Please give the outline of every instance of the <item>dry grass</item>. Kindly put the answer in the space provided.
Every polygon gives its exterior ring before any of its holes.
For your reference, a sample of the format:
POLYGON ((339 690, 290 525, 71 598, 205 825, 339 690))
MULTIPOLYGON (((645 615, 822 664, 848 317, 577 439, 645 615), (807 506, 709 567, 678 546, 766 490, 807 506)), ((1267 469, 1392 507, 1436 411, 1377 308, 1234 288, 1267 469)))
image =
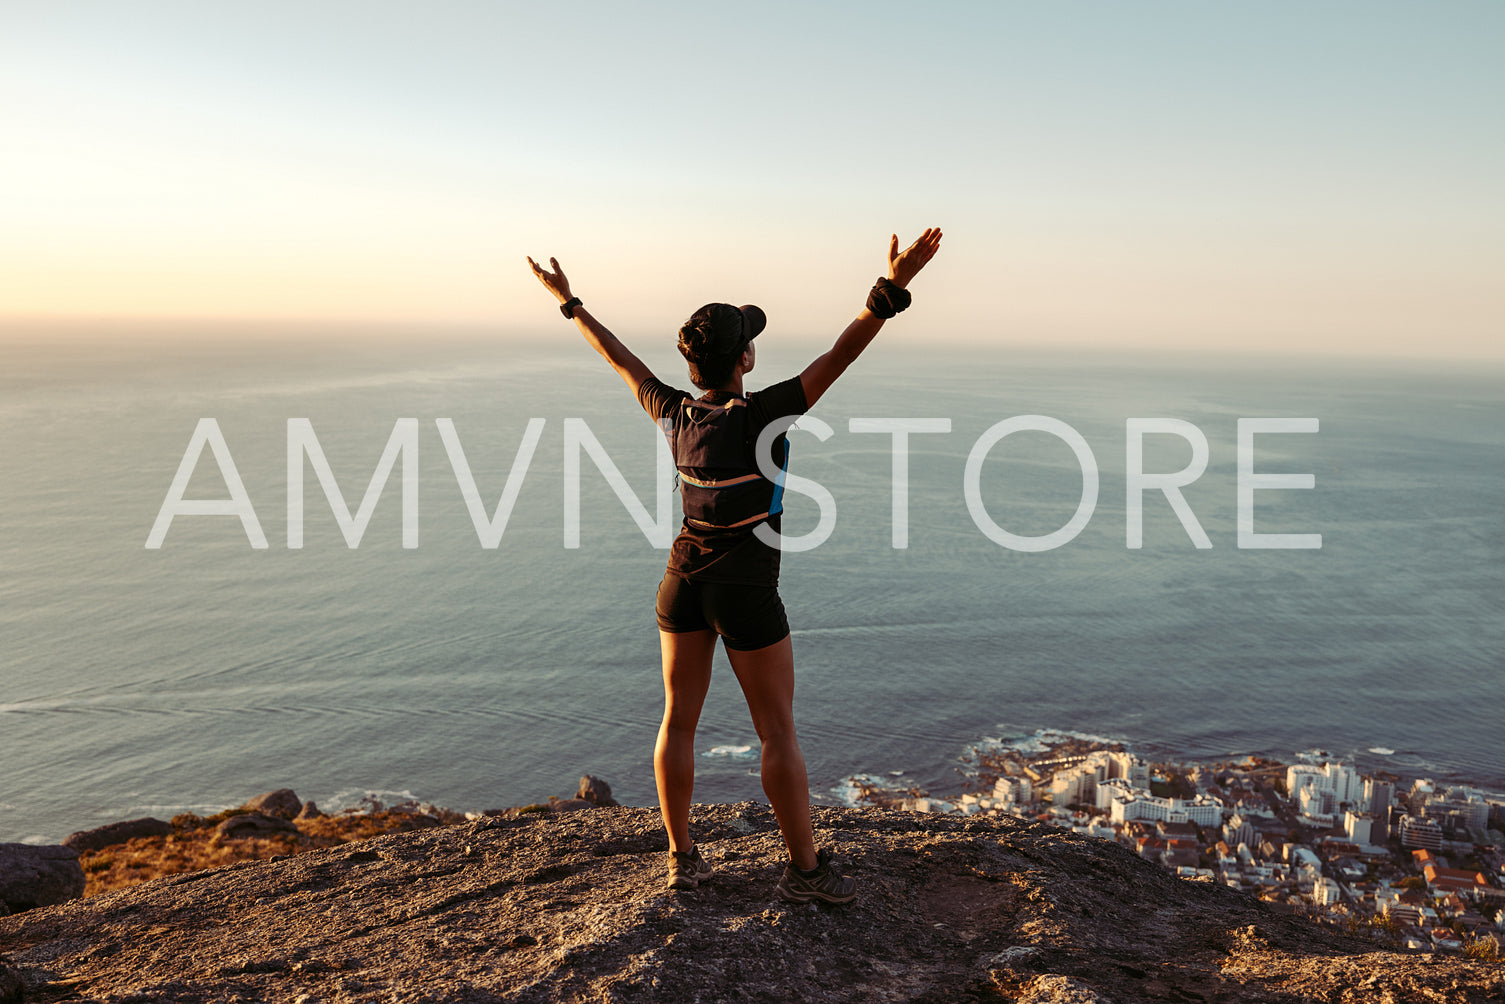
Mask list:
POLYGON ((237 862, 293 855, 388 833, 400 832, 463 821, 463 815, 443 810, 426 813, 407 805, 319 817, 296 822, 297 831, 223 840, 214 832, 218 823, 243 811, 238 809, 205 818, 189 814, 173 818, 174 833, 160 837, 144 837, 81 854, 80 861, 86 876, 85 898, 165 876, 226 866, 237 862))

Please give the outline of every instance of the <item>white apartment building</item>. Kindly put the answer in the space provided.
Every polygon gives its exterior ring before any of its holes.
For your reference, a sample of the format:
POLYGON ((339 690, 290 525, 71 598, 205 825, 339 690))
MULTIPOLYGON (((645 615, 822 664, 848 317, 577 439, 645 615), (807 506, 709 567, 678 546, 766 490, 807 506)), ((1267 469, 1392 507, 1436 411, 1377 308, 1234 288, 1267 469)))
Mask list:
POLYGON ((1319 877, 1314 884, 1312 898, 1315 903, 1322 906, 1330 906, 1339 903, 1342 898, 1340 885, 1335 881, 1325 877, 1319 877))
POLYGON ((1004 807, 1015 805, 1028 805, 1032 800, 1032 784, 1028 778, 1016 777, 1003 777, 996 781, 992 797, 1004 807))
POLYGON ((1146 789, 1139 788, 1122 778, 1116 778, 1103 781, 1097 786, 1095 804, 1098 809, 1104 811, 1110 810, 1116 798, 1131 799, 1142 793, 1147 793, 1146 789))
POLYGON ((1053 803, 1058 806, 1064 806, 1070 804, 1095 802, 1097 785, 1102 768, 1098 764, 1082 763, 1056 772, 1052 777, 1050 791, 1053 803))
POLYGON ((1161 798, 1139 789, 1127 788, 1127 794, 1113 794, 1109 808, 1111 821, 1117 823, 1138 820, 1177 822, 1190 822, 1200 827, 1215 827, 1221 822, 1223 807, 1217 798, 1200 794, 1195 799, 1161 798))
POLYGON ((1082 762, 1056 772, 1051 780, 1052 801, 1058 805, 1079 803, 1097 804, 1099 808, 1105 808, 1107 803, 1098 797, 1098 787, 1108 780, 1124 780, 1132 787, 1149 790, 1149 766, 1130 753, 1119 751, 1095 751, 1084 758, 1082 762))
POLYGON ((1224 840, 1231 846, 1235 847, 1242 843, 1248 843, 1254 840, 1256 831, 1252 823, 1242 813, 1235 813, 1224 825, 1222 831, 1224 840))
POLYGON ((1369 845, 1371 841, 1373 818, 1366 813, 1355 813, 1349 809, 1344 816, 1344 832, 1350 842, 1360 845, 1369 845))
POLYGON ((1331 826, 1334 820, 1337 799, 1331 790, 1311 784, 1306 784, 1296 790, 1296 799, 1298 812, 1302 820, 1310 824, 1324 827, 1331 826))
POLYGON ((1457 786, 1448 788, 1443 794, 1434 793, 1426 797, 1424 811, 1427 818, 1440 820, 1453 816, 1470 830, 1482 830, 1486 828, 1490 807, 1482 792, 1471 788, 1457 786))
MULTIPOLYGON (((1365 799, 1363 780, 1353 768, 1336 762, 1330 762, 1319 766, 1304 764, 1295 764, 1288 767, 1286 781, 1288 795, 1294 800, 1299 797, 1301 788, 1310 787, 1331 793, 1334 806, 1344 803, 1358 805, 1365 799)), ((1335 810, 1328 810, 1329 815, 1335 810)))

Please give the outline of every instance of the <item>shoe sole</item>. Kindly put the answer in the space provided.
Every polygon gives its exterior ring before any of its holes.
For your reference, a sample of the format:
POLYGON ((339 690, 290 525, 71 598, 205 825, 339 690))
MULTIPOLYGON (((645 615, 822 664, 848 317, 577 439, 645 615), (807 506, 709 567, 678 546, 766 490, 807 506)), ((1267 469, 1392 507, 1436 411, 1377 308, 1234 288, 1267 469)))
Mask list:
POLYGON ((699 887, 698 885, 714 877, 714 870, 699 876, 679 876, 668 880, 666 887, 677 890, 691 890, 699 887))
POLYGON ((790 902, 801 904, 813 902, 817 900, 835 904, 848 903, 856 897, 856 890, 843 896, 812 891, 808 892, 797 892, 788 888, 782 882, 777 889, 778 895, 783 899, 790 902))

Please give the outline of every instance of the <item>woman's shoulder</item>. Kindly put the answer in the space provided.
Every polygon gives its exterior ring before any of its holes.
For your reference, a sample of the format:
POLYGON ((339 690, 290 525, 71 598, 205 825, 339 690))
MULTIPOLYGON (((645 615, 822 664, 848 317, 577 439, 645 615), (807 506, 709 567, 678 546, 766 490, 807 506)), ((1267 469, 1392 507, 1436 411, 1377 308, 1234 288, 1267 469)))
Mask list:
POLYGON ((640 384, 637 393, 639 403, 656 421, 663 418, 682 400, 693 396, 686 391, 669 386, 656 377, 650 376, 640 384))
POLYGON ((757 391, 750 392, 747 396, 749 407, 757 414, 765 415, 770 419, 803 414, 809 409, 800 377, 797 375, 757 391))

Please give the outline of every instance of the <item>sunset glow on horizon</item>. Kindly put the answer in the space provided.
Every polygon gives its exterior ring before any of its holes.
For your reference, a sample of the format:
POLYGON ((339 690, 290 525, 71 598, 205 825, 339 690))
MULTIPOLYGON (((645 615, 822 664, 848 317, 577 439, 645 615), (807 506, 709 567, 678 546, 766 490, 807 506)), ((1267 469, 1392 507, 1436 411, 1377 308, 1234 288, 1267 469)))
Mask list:
POLYGON ((62 320, 155 319, 487 326, 516 333, 547 323, 553 308, 522 260, 556 255, 599 318, 627 337, 666 330, 704 301, 760 302, 781 330, 826 337, 859 307, 894 230, 907 242, 929 224, 946 230, 946 249, 914 288, 924 319, 894 334, 962 341, 1475 358, 1505 358, 1505 63, 1505 8, 1488 3, 1326 4, 1316 8, 984 4, 931 7, 777 4, 738 14, 708 5, 579 5, 564 13, 512 3, 207 5, 159 0, 109 5, 10 2, 0 16, 5 155, 0 156, 0 337, 62 320))

